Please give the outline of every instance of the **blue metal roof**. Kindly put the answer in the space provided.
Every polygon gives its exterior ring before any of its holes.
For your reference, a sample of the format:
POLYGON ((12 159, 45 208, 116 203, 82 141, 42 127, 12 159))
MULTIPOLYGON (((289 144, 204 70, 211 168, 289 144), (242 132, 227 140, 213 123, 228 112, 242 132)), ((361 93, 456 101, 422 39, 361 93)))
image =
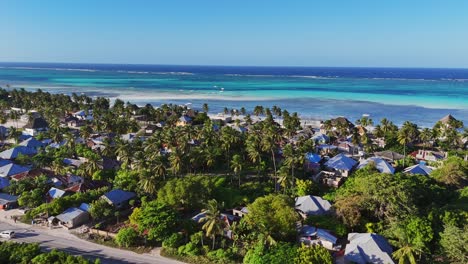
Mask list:
POLYGON ((9 182, 8 178, 6 178, 0 177, 0 189, 6 188, 6 187, 10 186, 10 180, 9 182))
POLYGON ((30 168, 21 166, 13 163, 11 163, 0 167, 0 177, 8 177, 22 173, 30 171, 30 168))
POLYGON ((20 143, 19 146, 23 146, 33 148, 43 147, 45 145, 40 141, 39 141, 33 137, 30 138, 25 140, 20 143))
POLYGON ((119 189, 115 189, 103 195, 105 197, 113 204, 119 204, 123 202, 127 201, 135 197, 136 195, 135 193, 121 190, 119 189))
POLYGON ((307 152, 306 157, 309 162, 315 163, 319 163, 321 160, 322 159, 320 155, 313 153, 308 153, 307 152))
POLYGON ((327 161, 325 164, 327 167, 338 170, 343 170, 350 171, 357 163, 358 162, 351 158, 350 158, 343 154, 340 154, 336 156, 327 161))
POLYGON ((377 157, 372 157, 360 162, 360 164, 358 165, 358 169, 360 169, 366 166, 370 163, 374 163, 376 168, 379 172, 384 173, 394 174, 395 170, 389 163, 381 158, 377 157))
POLYGON ((53 198, 54 199, 62 197, 65 193, 65 191, 58 189, 54 187, 52 187, 48 192, 49 196, 53 198))
POLYGON ((412 166, 405 169, 404 171, 405 173, 414 174, 429 175, 432 171, 432 169, 428 167, 423 164, 418 164, 413 166, 412 166))
POLYGON ((16 147, 0 152, 0 158, 7 159, 16 159, 19 154, 26 155, 33 155, 37 153, 36 149, 24 146, 16 146, 16 147))

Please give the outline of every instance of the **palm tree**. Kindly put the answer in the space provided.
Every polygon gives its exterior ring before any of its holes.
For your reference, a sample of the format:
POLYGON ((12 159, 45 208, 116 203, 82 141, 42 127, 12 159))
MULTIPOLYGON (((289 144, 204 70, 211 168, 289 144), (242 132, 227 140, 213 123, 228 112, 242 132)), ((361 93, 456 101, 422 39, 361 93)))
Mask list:
POLYGON ((420 139, 423 143, 424 149, 432 138, 432 132, 429 128, 425 128, 421 131, 420 135, 420 139))
POLYGON ((75 148, 76 141, 74 136, 70 133, 66 133, 64 138, 66 139, 66 143, 65 146, 70 149, 72 150, 76 149, 75 148))
POLYGON ((420 258, 423 252, 423 249, 416 245, 412 243, 412 239, 406 232, 402 231, 397 231, 397 240, 390 240, 391 243, 399 249, 392 253, 393 258, 397 260, 399 264, 404 264, 408 263, 411 264, 415 264, 419 263, 420 258))
POLYGON ((131 144, 122 140, 119 139, 115 141, 116 145, 116 149, 115 152, 117 156, 117 159, 123 163, 123 164, 130 165, 132 158, 132 154, 133 150, 131 144))
POLYGON ((260 106, 258 105, 254 107, 254 111, 253 111, 256 116, 258 116, 264 113, 264 109, 263 106, 260 106))
POLYGON ((362 117, 356 121, 356 124, 363 125, 361 126, 366 127, 370 125, 373 125, 373 120, 366 116, 364 116, 362 117))
POLYGON ((239 189, 241 185, 241 173, 243 169, 243 164, 242 157, 238 154, 237 154, 233 156, 231 162, 231 168, 238 178, 239 182, 239 189))
POLYGON ((9 139, 13 139, 14 140, 16 144, 18 144, 19 138, 21 134, 21 132, 15 127, 10 127, 8 137, 9 139))
POLYGON ((209 108, 207 103, 204 103, 202 107, 204 112, 207 113, 209 110, 209 108))
MULTIPOLYGON (((404 149, 404 155, 406 159, 406 147, 408 144, 413 142, 416 138, 418 134, 417 125, 409 122, 405 121, 402 127, 398 132, 397 139, 399 143, 403 145, 404 149)), ((405 165, 405 161, 403 158, 403 168, 405 165)))
POLYGON ((18 128, 18 120, 20 119, 20 115, 18 111, 12 110, 10 113, 10 118, 15 121, 15 126, 17 130, 18 128))
POLYGON ((405 166, 406 152, 406 148, 407 144, 409 144, 412 140, 411 136, 408 132, 407 130, 401 129, 398 133, 398 137, 397 139, 399 143, 403 145, 404 149, 404 156, 405 158, 403 160, 403 167, 405 166))
POLYGON ((210 146, 212 147, 208 147, 203 150, 205 164, 207 168, 209 168, 213 167, 216 163, 217 159, 220 154, 217 148, 210 146))
POLYGON ((169 157, 170 166, 174 176, 177 176, 181 169, 182 163, 182 155, 181 151, 177 148, 172 152, 169 157))
MULTIPOLYGON (((260 151, 260 139, 257 134, 249 134, 245 143, 246 147, 245 148, 247 152, 247 154, 249 158, 252 163, 257 163, 258 168, 260 168, 259 166, 262 161, 262 154, 260 151)), ((258 175, 260 172, 260 170, 258 170, 258 175)))
POLYGON ((80 128, 80 132, 79 132, 81 137, 85 140, 89 138, 92 131, 92 129, 88 126, 84 126, 80 128))
POLYGON ((271 156, 273 165, 273 169, 275 181, 275 190, 277 190, 277 184, 276 186, 277 179, 277 175, 276 160, 275 153, 277 146, 276 147, 277 142, 281 140, 281 134, 279 133, 274 125, 270 125, 264 129, 264 134, 261 141, 261 145, 262 151, 269 152, 271 153, 271 156))
POLYGON ((143 192, 144 192, 154 197, 156 195, 157 191, 157 182, 155 176, 151 174, 152 173, 147 170, 143 170, 140 176, 140 178, 139 185, 143 192))
POLYGON ((241 107, 240 111, 242 115, 245 115, 246 113, 246 109, 243 107, 241 107))
POLYGON ((232 146, 238 143, 239 143, 240 139, 239 135, 237 135, 235 130, 233 128, 229 127, 226 126, 221 129, 221 138, 220 136, 221 141, 221 145, 222 149, 226 152, 226 160, 230 162, 230 151, 232 146))
POLYGON ((206 237, 211 237, 213 241, 212 248, 214 251, 216 239, 216 235, 222 235, 226 224, 221 217, 219 208, 217 200, 212 200, 208 201, 207 209, 205 212, 205 216, 198 221, 203 224, 202 228, 205 232, 206 237))
POLYGON ((152 159, 152 169, 154 172, 158 177, 162 177, 164 181, 166 178, 166 174, 167 172, 166 167, 166 163, 163 156, 159 155, 152 159))
POLYGON ((383 132, 386 133, 390 131, 391 129, 392 123, 387 118, 383 118, 380 122, 381 126, 383 132))
POLYGON ((92 177, 93 174, 99 170, 99 163, 98 165, 99 160, 99 156, 97 155, 91 155, 87 158, 88 160, 81 166, 83 166, 83 170, 85 174, 89 177, 92 177))

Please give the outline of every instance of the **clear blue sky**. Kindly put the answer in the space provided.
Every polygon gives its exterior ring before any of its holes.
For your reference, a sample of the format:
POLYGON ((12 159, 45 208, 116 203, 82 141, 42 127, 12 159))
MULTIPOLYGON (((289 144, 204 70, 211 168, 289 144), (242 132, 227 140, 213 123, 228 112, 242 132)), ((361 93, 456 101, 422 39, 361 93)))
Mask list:
POLYGON ((390 0, 386 1, 370 0, 268 0, 120 0, 0 0, 0 61, 55 62, 89 62, 112 63, 226 65, 364 66, 415 67, 459 67, 468 68, 468 0, 423 0, 390 0))

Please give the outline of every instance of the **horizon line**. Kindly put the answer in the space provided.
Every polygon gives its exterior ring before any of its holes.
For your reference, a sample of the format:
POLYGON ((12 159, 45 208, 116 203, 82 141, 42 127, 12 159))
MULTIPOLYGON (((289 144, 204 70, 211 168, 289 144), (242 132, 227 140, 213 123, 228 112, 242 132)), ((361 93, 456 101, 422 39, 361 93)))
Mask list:
POLYGON ((79 65, 124 65, 147 66, 184 66, 207 67, 243 67, 266 68, 369 68, 392 69, 447 69, 464 70, 468 70, 468 67, 439 67, 417 66, 311 66, 279 65, 234 65, 212 64, 176 64, 160 63, 162 64, 154 63, 119 63, 97 62, 56 62, 34 61, 0 61, 0 64, 4 63, 9 64, 7 63, 15 64, 13 63, 24 64, 72 64, 79 65))

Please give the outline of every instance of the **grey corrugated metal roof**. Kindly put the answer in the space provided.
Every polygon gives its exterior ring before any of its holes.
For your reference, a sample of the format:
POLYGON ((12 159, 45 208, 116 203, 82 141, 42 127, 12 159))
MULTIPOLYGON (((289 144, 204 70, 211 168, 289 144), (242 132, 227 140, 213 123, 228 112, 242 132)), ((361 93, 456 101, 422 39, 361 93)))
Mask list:
POLYGON ((56 218, 60 220, 62 222, 68 222, 78 217, 82 214, 87 212, 84 211, 78 208, 72 207, 73 208, 69 208, 63 212, 63 213, 56 216, 56 218))
POLYGON ((351 158, 350 158, 343 154, 339 154, 337 155, 326 162, 325 165, 330 168, 338 170, 343 170, 350 171, 357 163, 358 162, 351 158))
POLYGON ((394 174, 395 170, 388 162, 381 158, 377 157, 371 157, 367 159, 362 161, 361 161, 357 168, 360 169, 366 166, 370 163, 374 163, 376 168, 379 172, 384 173, 394 174))
POLYGON ((353 262, 360 264, 374 263, 379 264, 394 264, 393 260, 391 259, 391 255, 393 251, 391 247, 385 239, 381 236, 376 234, 370 233, 349 233, 348 238, 349 244, 346 245, 345 254, 344 256, 346 261, 353 262))
POLYGON ((322 197, 308 195, 308 196, 297 197, 295 203, 295 208, 300 211, 307 215, 321 215, 329 213, 331 206, 330 202, 321 198, 322 197))

